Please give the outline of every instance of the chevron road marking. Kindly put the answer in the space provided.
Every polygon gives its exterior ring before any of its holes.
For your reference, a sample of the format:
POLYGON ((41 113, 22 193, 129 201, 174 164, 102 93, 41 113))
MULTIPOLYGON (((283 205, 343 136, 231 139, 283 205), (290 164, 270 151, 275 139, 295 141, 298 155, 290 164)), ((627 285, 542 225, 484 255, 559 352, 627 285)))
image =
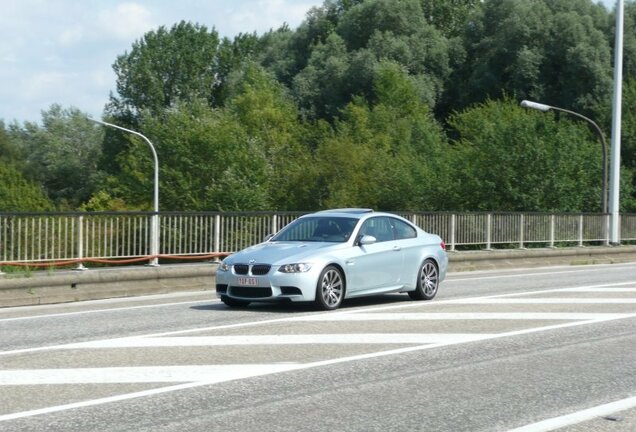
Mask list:
POLYGON ((380 312, 389 310, 440 305, 461 304, 636 304, 636 298, 607 298, 588 299, 566 298, 517 298, 523 296, 554 292, 589 292, 633 292, 634 281, 627 283, 559 289, 423 303, 402 304, 309 315, 183 330, 148 335, 0 352, 0 356, 46 350, 141 347, 166 347, 244 345, 356 344, 392 344, 411 345, 392 349, 306 363, 233 364, 221 365, 115 367, 99 368, 12 370, 0 370, 0 385, 17 385, 95 383, 178 383, 180 384, 109 397, 15 413, 0 416, 0 422, 20 418, 148 396, 240 379, 406 353, 446 346, 534 333, 595 323, 636 317, 636 313, 436 313, 380 312), (259 335, 239 336, 176 336, 206 331, 270 325, 274 323, 308 321, 435 320, 559 320, 563 323, 494 334, 376 334, 259 335))

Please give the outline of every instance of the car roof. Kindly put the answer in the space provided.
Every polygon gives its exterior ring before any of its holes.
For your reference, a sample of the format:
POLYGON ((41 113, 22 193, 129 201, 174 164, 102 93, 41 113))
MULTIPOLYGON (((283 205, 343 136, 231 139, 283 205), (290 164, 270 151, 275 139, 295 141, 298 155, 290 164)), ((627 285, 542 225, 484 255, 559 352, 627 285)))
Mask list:
POLYGON ((344 217, 360 219, 365 219, 371 216, 383 216, 400 217, 394 214, 382 212, 377 212, 372 209, 364 208, 340 208, 338 209, 333 209, 320 211, 313 213, 304 215, 304 217, 310 217, 314 216, 325 217, 344 217))
POLYGON ((375 211, 373 209, 363 208, 338 208, 340 209, 335 209, 325 210, 314 213, 315 214, 335 213, 358 214, 360 214, 371 213, 375 211))

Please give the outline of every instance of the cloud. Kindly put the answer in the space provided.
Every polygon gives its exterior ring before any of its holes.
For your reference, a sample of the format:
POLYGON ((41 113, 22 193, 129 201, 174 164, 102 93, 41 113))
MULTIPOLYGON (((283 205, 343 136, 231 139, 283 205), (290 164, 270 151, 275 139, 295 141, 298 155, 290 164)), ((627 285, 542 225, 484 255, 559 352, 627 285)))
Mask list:
POLYGON ((100 31, 105 33, 106 37, 110 35, 119 40, 130 41, 141 37, 145 33, 156 26, 152 18, 152 13, 145 7, 137 3, 122 3, 117 5, 113 8, 101 10, 98 15, 97 20, 100 31))
POLYGON ((229 16, 230 32, 236 34, 240 32, 247 33, 254 31, 261 34, 272 29, 277 29, 285 23, 296 26, 304 19, 307 12, 312 6, 320 5, 320 2, 315 0, 297 1, 292 2, 288 0, 259 0, 254 2, 242 2, 236 7, 229 10, 227 14, 229 16))

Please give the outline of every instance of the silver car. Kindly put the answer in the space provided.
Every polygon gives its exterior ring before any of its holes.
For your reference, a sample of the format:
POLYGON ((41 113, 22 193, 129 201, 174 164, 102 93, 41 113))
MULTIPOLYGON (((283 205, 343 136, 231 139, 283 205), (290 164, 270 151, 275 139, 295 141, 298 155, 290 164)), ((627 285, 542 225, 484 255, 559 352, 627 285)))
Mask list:
POLYGON ((436 295, 440 282, 445 278, 448 261, 444 243, 439 236, 427 233, 407 220, 394 214, 377 212, 366 209, 337 209, 305 215, 295 220, 266 241, 233 254, 222 261, 216 272, 216 294, 229 307, 242 307, 254 302, 286 301, 297 302, 314 302, 319 309, 330 310, 338 308, 344 299, 386 293, 407 293, 414 300, 430 300, 436 295))

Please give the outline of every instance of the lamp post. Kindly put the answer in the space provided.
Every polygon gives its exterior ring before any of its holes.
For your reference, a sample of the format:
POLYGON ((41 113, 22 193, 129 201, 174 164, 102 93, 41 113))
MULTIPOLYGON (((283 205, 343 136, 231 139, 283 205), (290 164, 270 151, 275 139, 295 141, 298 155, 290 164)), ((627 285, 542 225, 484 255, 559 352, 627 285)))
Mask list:
POLYGON ((623 57, 624 10, 624 0, 616 0, 616 21, 614 59, 614 87, 612 107, 611 161, 610 172, 610 243, 614 245, 620 245, 620 205, 619 207, 620 196, 619 192, 620 186, 620 164, 621 142, 622 103, 623 57))
POLYGON ((599 135, 602 147, 602 188, 602 212, 607 215, 608 209, 607 198, 608 194, 607 175, 607 146, 604 134, 597 124, 592 120, 587 117, 573 111, 536 102, 525 100, 523 100, 520 105, 525 108, 535 109, 544 112, 552 110, 564 112, 589 122, 594 128, 598 135, 599 135))
POLYGON ((89 120, 99 124, 121 130, 138 136, 145 140, 151 149, 154 161, 154 192, 153 197, 154 213, 151 220, 151 238, 150 253, 153 257, 149 265, 154 266, 158 266, 159 242, 159 226, 158 222, 159 204, 159 166, 158 157, 155 148, 149 139, 140 133, 120 126, 88 117, 89 120))

